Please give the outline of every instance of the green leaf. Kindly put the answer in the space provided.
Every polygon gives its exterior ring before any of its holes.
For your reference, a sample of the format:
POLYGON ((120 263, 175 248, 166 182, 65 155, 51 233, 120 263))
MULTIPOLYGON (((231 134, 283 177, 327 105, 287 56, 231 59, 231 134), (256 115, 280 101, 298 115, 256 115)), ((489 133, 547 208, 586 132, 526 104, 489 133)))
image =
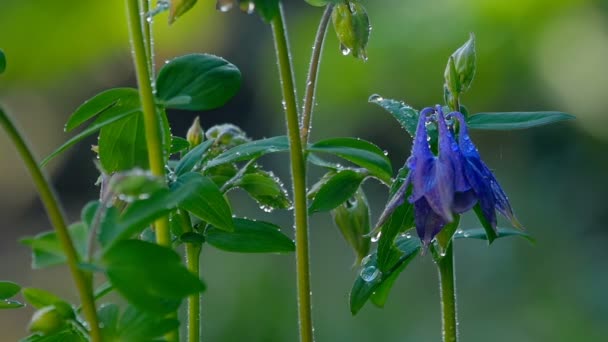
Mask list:
POLYGON ((141 311, 131 306, 127 307, 121 316, 119 307, 115 304, 103 304, 98 311, 98 315, 101 327, 101 331, 104 341, 156 341, 166 333, 179 327, 179 322, 175 319, 149 314, 141 311))
POLYGON ((101 333, 104 341, 120 341, 120 335, 118 329, 119 318, 119 314, 120 314, 118 305, 111 303, 113 304, 104 304, 100 306, 97 312, 99 323, 101 333))
POLYGON ((6 69, 6 58, 4 53, 2 49, 0 49, 0 74, 4 73, 4 72, 6 69))
POLYGON ((34 288, 24 288, 22 291, 23 296, 27 302, 31 304, 34 308, 39 309, 49 306, 55 305, 71 307, 69 303, 63 299, 48 291, 42 289, 34 288))
POLYGON ((380 291, 376 298, 376 302, 383 305, 397 274, 398 274, 417 256, 421 246, 419 239, 404 236, 397 239, 395 245, 402 255, 388 272, 381 272, 378 267, 376 253, 370 255, 368 260, 365 260, 362 269, 353 286, 350 296, 350 306, 351 312, 354 316, 360 310, 367 301, 376 291, 380 291))
POLYGON ((180 17, 192 8, 196 4, 197 0, 172 0, 169 4, 169 14, 168 21, 171 25, 176 19, 180 17))
POLYGON ((353 196, 331 211, 331 213, 334 223, 340 231, 345 240, 349 244, 356 254, 356 264, 359 265, 364 257, 368 255, 371 245, 370 237, 368 235, 371 225, 369 207, 367 199, 362 188, 359 188, 353 196))
POLYGON ((382 150, 372 143, 356 138, 331 138, 316 143, 309 146, 308 151, 315 152, 331 153, 349 161, 370 171, 371 175, 389 184, 392 174, 392 167, 390 162, 382 150))
POLYGON ((21 287, 17 284, 13 282, 7 281, 0 281, 0 299, 7 299, 17 294, 21 289, 21 287))
POLYGON ((171 140, 172 142, 170 152, 170 154, 176 154, 181 152, 187 150, 190 146, 189 142, 185 139, 180 137, 174 136, 172 136, 171 140))
POLYGON ((141 106, 137 89, 131 88, 114 88, 100 93, 88 100, 79 107, 76 110, 69 118, 65 126, 65 131, 68 132, 76 128, 92 118, 108 111, 136 111, 140 110, 141 106))
MULTIPOLYGON (((54 231, 48 231, 39 234, 33 237, 26 237, 20 240, 20 242, 30 247, 33 252, 32 268, 37 269, 45 268, 51 266, 62 264, 66 262, 66 258, 60 243, 54 231)), ((87 225, 81 222, 70 225, 69 230, 70 235, 78 253, 82 256, 86 254, 88 238, 88 232, 87 225)))
POLYGON ((172 190, 188 183, 191 188, 188 195, 181 200, 177 206, 181 209, 186 210, 208 223, 220 229, 228 231, 234 231, 234 225, 232 215, 232 211, 229 205, 218 186, 210 179, 200 174, 191 172, 182 175, 177 179, 172 187, 172 190))
POLYGON ((246 253, 280 253, 291 252, 295 250, 295 246, 293 241, 282 233, 279 227, 271 223, 240 218, 234 218, 234 232, 228 232, 212 227, 206 230, 206 241, 213 246, 219 249, 233 252, 246 253))
POLYGON ((256 170, 255 173, 249 173, 242 176, 234 185, 243 189, 263 207, 267 208, 286 209, 290 207, 291 203, 288 197, 287 192, 279 178, 274 175, 273 173, 260 170, 256 170))
POLYGON ((203 154, 211 147, 215 140, 208 140, 203 142, 188 152, 180 161, 177 165, 175 169, 175 175, 179 176, 185 173, 193 170, 197 163, 199 163, 202 159, 203 154))
MULTIPOLYGON (((460 229, 455 232, 453 236, 454 239, 459 239, 466 238, 484 240, 488 240, 488 237, 484 228, 475 228, 473 229, 466 229, 464 230, 460 229)), ((518 229, 503 227, 497 227, 498 233, 496 237, 497 238, 507 237, 512 236, 518 236, 523 238, 527 240, 534 245, 535 239, 530 235, 526 232, 518 229)))
POLYGON ((355 194, 365 177, 364 173, 348 169, 344 169, 334 174, 329 178, 323 180, 323 184, 319 187, 308 209, 309 215, 315 212, 332 210, 348 200, 355 194))
POLYGON ((497 238, 497 234, 496 232, 490 223, 485 217, 479 203, 477 203, 473 208, 476 215, 479 221, 484 229, 486 237, 486 239, 489 243, 490 244, 497 238))
POLYGON ((3 309, 14 309, 24 307, 24 304, 19 302, 19 301, 7 299, 2 299, 4 300, 0 300, 0 310, 3 309))
POLYGON ((59 331, 49 334, 43 334, 45 335, 37 334, 31 335, 27 337, 20 340, 19 342, 86 342, 89 340, 78 329, 72 324, 68 324, 67 327, 59 331))
POLYGON ((236 162, 246 160, 256 159, 268 153, 285 152, 289 150, 289 143, 286 136, 279 136, 250 142, 239 145, 224 152, 215 158, 209 161, 206 166, 208 168, 214 167, 223 164, 236 162))
POLYGON ((416 131, 419 118, 419 112, 402 101, 390 99, 386 99, 379 95, 375 94, 370 96, 369 101, 381 107, 391 114, 408 133, 414 138, 416 131))
POLYGON ((271 22, 274 17, 279 14, 279 0, 248 0, 255 4, 255 9, 263 19, 267 22, 271 22))
POLYGON ((169 248, 138 240, 124 240, 118 242, 104 253, 103 260, 108 278, 116 290, 120 293, 132 304, 140 309, 150 313, 163 314, 176 310, 179 306, 181 299, 189 295, 203 291, 204 287, 203 283, 183 266, 179 256, 176 252, 169 248))
POLYGON ((161 68, 157 81, 157 100, 168 108, 190 110, 208 110, 220 107, 236 94, 241 84, 241 74, 236 66, 219 57, 207 54, 192 54, 178 57, 170 61, 161 68))
POLYGON ((39 164, 43 167, 51 160, 62 153, 70 147, 107 126, 111 125, 136 113, 140 112, 140 108, 125 108, 117 106, 114 106, 103 112, 91 125, 81 132, 67 141, 48 156, 39 164))
POLYGON ((129 117, 107 126, 101 129, 98 142, 99 146, 99 159, 102 167, 107 174, 132 169, 138 167, 144 169, 148 169, 148 155, 143 114, 137 114, 129 117))
POLYGON ((163 178, 155 176, 149 171, 145 171, 141 169, 134 169, 121 172, 119 172, 112 175, 109 182, 108 187, 113 194, 125 196, 127 200, 135 199, 143 197, 147 197, 151 194, 161 189, 166 188, 165 182, 163 178))
POLYGON ((469 117, 467 120, 468 127, 474 129, 497 130, 509 130, 522 129, 545 125, 557 122, 576 119, 573 115, 561 112, 543 111, 537 112, 507 112, 485 113, 479 113, 469 117))

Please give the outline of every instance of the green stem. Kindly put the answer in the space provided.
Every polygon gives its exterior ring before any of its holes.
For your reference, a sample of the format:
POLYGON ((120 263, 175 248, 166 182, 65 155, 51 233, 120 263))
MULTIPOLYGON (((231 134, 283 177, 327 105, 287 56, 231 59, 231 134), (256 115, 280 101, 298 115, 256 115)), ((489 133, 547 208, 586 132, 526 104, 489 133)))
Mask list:
POLYGON ((328 26, 334 5, 332 4, 328 4, 323 14, 319 25, 314 43, 307 79, 302 115, 301 134, 301 141, 305 144, 308 142, 311 125, 312 115, 315 99, 317 82, 319 71, 319 67, 325 38, 328 26))
POLYGON ((441 297, 442 321, 442 336, 443 342, 458 342, 458 328, 456 302, 454 266, 453 249, 453 243, 451 243, 446 250, 444 255, 437 263, 439 274, 441 297))
POLYGON ((300 342, 310 342, 314 341, 312 319, 309 256, 308 226, 306 188, 306 169, 299 129, 299 122, 297 107, 292 65, 284 22, 283 6, 279 3, 279 13, 271 22, 280 76, 285 107, 285 112, 290 148, 290 160, 294 199, 294 213, 295 229, 298 311, 300 335, 300 342))
POLYGON ((79 258, 68 231, 65 216, 56 195, 49 182, 36 161, 28 145, 19 132, 10 118, 0 108, 0 125, 3 126, 17 149, 31 175, 47 213, 66 256, 67 262, 81 299, 82 309, 89 324, 91 341, 96 342, 101 342, 101 337, 92 288, 91 277, 78 268, 79 258))
MULTIPOLYGON (((200 342, 200 318, 201 314, 200 309, 200 294, 195 294, 188 297, 187 302, 187 310, 188 316, 187 327, 188 333, 187 342, 200 342)), ((193 243, 185 243, 186 261, 186 265, 188 270, 199 278, 200 270, 200 256, 202 248, 202 245, 193 243)), ((178 213, 178 218, 184 232, 193 232, 191 221, 188 213, 180 210, 178 213)))
MULTIPOLYGON (((151 37, 145 38, 143 34, 142 18, 139 0, 126 0, 129 31, 133 54, 133 58, 137 79, 144 120, 145 132, 150 167, 150 171, 155 175, 164 179, 165 175, 164 155, 161 130, 161 121, 157 112, 154 97, 150 68, 150 57, 146 51, 146 45, 151 41, 151 37)), ((170 246, 171 240, 168 217, 164 216, 154 223, 157 243, 164 246, 170 246)), ((170 342, 179 341, 178 329, 166 335, 165 338, 170 342)), ((177 318, 177 312, 173 315, 177 318)))

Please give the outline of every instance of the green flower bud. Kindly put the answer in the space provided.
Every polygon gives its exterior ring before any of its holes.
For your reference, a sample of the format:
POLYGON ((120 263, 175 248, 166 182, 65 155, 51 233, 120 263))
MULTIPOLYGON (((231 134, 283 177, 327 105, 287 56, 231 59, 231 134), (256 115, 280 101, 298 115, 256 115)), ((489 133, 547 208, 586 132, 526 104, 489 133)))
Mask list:
POLYGON ((60 330, 65 327, 67 323, 62 314, 60 314, 54 306, 47 306, 40 309, 35 312, 30 322, 28 327, 29 331, 34 332, 38 332, 44 334, 51 334, 60 330))
POLYGON ((195 147, 199 145, 203 142, 205 137, 203 129, 200 124, 200 118, 197 116, 190 127, 187 132, 186 138, 189 143, 191 148, 195 147))
POLYGON ((362 259, 369 254, 371 244, 370 239, 367 235, 370 231, 371 226, 369 208, 367 200, 362 189, 360 188, 352 198, 331 211, 332 216, 335 224, 339 229, 348 244, 352 247, 356 254, 357 258, 355 265, 359 265, 362 259))
POLYGON ((196 4, 197 0, 170 0, 169 15, 168 19, 170 25, 179 17, 188 11, 196 4))
POLYGON ((450 93, 457 97, 469 89, 474 77, 476 69, 475 36, 472 32, 468 41, 453 53, 448 61, 444 75, 446 86, 450 93))
POLYGON ((368 16, 364 6, 355 1, 349 1, 344 3, 336 4, 332 13, 332 18, 335 30, 340 43, 340 48, 343 55, 347 55, 352 53, 354 57, 367 60, 366 49, 371 29, 368 16))

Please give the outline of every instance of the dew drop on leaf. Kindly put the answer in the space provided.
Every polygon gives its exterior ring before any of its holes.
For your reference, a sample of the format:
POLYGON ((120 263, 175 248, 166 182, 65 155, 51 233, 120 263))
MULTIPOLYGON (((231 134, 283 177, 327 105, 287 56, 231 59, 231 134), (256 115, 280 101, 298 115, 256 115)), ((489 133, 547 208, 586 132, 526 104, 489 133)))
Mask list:
POLYGON ((379 276, 380 272, 375 266, 368 266, 370 267, 366 267, 361 270, 360 275, 363 280, 367 282, 370 282, 374 280, 379 276))

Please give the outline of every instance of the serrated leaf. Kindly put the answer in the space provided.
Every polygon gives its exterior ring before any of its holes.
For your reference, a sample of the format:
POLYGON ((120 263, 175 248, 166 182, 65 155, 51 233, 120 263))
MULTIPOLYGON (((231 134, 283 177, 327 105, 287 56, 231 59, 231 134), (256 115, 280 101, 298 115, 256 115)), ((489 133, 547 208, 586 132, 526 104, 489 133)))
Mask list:
POLYGON ((283 234, 278 226, 267 222, 250 220, 242 218, 234 218, 234 232, 228 232, 218 229, 212 227, 206 230, 205 234, 206 240, 209 244, 219 249, 233 252, 246 253, 280 253, 291 252, 295 250, 294 242, 288 237, 283 234))
POLYGON ((332 138, 320 141, 309 146, 307 151, 314 152, 320 152, 333 154, 349 161, 370 171, 371 175, 389 184, 392 174, 392 167, 390 162, 382 150, 372 143, 356 138, 346 138, 332 138))
MULTIPOLYGON (((66 263, 66 258, 60 243, 54 231, 47 231, 32 237, 25 237, 19 241, 32 249, 32 268, 39 269, 66 263)), ((86 253, 87 244, 88 238, 88 232, 87 225, 81 222, 70 225, 68 229, 74 245, 78 253, 83 257, 86 253)))
POLYGON ((323 182, 318 188, 309 206, 308 211, 310 215, 315 212, 332 210, 348 200, 355 194, 365 177, 365 174, 354 170, 345 169, 337 172, 323 182))
POLYGON ((192 171, 196 164, 200 162, 204 153, 212 146, 214 140, 208 140, 203 142, 188 152, 179 162, 175 168, 175 175, 179 176, 187 172, 192 171))
MULTIPOLYGON (((460 229, 455 232, 453 236, 454 239, 461 239, 466 238, 484 240, 488 240, 485 229, 481 228, 474 228, 472 229, 460 229)), ((530 235, 527 232, 517 229, 505 227, 497 227, 498 233, 496 237, 497 238, 507 237, 512 236, 518 236, 523 238, 527 240, 534 245, 535 239, 530 235)))
POLYGON ((413 137, 415 136, 419 115, 418 111, 406 104, 405 102, 396 100, 383 98, 382 96, 375 94, 369 97, 369 102, 380 106, 393 116, 406 131, 413 137))
POLYGON ((236 94, 241 84, 241 74, 236 66, 219 57, 207 54, 190 54, 175 58, 162 67, 157 78, 157 100, 168 108, 190 110, 208 110, 217 108, 223 105, 236 94), (189 101, 182 100, 189 97, 189 101), (180 101, 173 100, 180 97, 180 101))
POLYGON ((106 275, 116 290, 120 293, 133 305, 147 312, 159 314, 165 314, 177 309, 182 299, 187 296, 205 290, 202 282, 182 265, 178 254, 169 248, 138 240, 121 240, 103 254, 103 263, 106 269, 106 275))
POLYGON ((232 210, 218 186, 210 179, 200 174, 191 172, 182 175, 177 179, 172 187, 172 190, 185 184, 189 184, 191 188, 188 195, 181 199, 178 204, 178 207, 189 212, 208 223, 222 230, 230 231, 234 231, 234 224, 232 218, 232 210))
POLYGON ((246 160, 256 159, 268 153, 285 152, 289 150, 289 143, 286 136, 279 136, 250 142, 239 145, 224 152, 215 158, 209 161, 206 165, 207 169, 213 167, 227 163, 231 163, 246 160))
POLYGON ((76 128, 94 117, 106 112, 113 112, 136 111, 140 110, 141 106, 137 89, 131 88, 115 88, 101 92, 83 103, 69 118, 65 126, 65 131, 68 132, 76 128))
POLYGON ((280 209, 286 209, 290 207, 291 203, 288 197, 287 192, 282 183, 274 174, 256 169, 256 172, 243 175, 234 185, 237 186, 244 190, 261 205, 266 207, 280 209))
POLYGON ((478 113, 467 118, 467 127, 474 129, 497 130, 509 130, 524 129, 553 123, 563 121, 572 120, 576 118, 572 115, 562 112, 544 111, 537 112, 508 112, 478 113))
POLYGON ((395 273, 398 274, 417 256, 421 246, 419 239, 404 237, 398 238, 395 244, 402 255, 388 272, 382 272, 378 269, 376 253, 372 254, 363 266, 361 271, 354 284, 350 294, 350 306, 351 312, 354 316, 360 310, 367 301, 377 290, 381 290, 376 299, 378 303, 383 304, 394 281, 395 273))

